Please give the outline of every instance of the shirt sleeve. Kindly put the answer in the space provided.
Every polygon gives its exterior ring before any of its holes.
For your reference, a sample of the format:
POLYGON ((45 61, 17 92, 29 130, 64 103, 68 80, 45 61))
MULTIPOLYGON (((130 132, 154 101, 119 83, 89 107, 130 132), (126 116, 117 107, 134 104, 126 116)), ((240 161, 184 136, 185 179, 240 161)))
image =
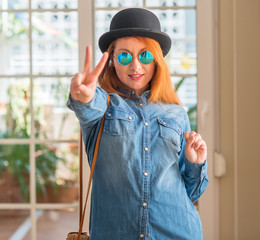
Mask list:
POLYGON ((93 126, 103 115, 106 110, 107 106, 107 96, 106 92, 102 89, 98 87, 97 86, 96 91, 94 97, 91 102, 85 104, 75 100, 69 94, 69 97, 67 103, 67 107, 74 111, 76 115, 79 120, 82 127, 87 126, 85 127, 93 126))
POLYGON ((107 93, 101 88, 97 87, 94 97, 91 102, 85 104, 75 100, 69 95, 67 102, 67 107, 74 111, 76 116, 79 120, 81 128, 83 140, 85 145, 85 149, 88 156, 88 159, 91 163, 94 150, 95 143, 97 138, 98 131, 101 123, 101 120, 107 108, 107 93))
POLYGON ((190 131, 190 125, 188 116, 186 113, 186 117, 184 130, 181 135, 181 150, 179 153, 179 160, 178 158, 179 168, 182 176, 184 180, 187 192, 188 195, 192 202, 194 202, 198 200, 205 190, 208 184, 207 167, 207 161, 206 159, 204 163, 194 163, 187 160, 185 156, 185 151, 184 151, 186 143, 184 136, 185 131, 190 131))

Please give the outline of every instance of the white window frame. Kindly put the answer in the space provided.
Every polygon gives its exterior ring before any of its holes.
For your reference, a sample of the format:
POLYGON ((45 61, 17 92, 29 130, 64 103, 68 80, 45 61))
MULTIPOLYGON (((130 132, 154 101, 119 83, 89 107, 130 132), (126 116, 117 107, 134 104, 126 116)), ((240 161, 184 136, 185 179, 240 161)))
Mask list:
POLYGON ((218 104, 219 94, 218 58, 219 60, 218 51, 218 0, 197 0, 197 40, 198 70, 198 120, 198 132, 203 136, 207 143, 208 151, 208 169, 209 185, 199 202, 199 210, 203 225, 204 239, 207 240, 219 240, 219 180, 214 175, 214 153, 220 151, 219 134, 219 108, 218 104))

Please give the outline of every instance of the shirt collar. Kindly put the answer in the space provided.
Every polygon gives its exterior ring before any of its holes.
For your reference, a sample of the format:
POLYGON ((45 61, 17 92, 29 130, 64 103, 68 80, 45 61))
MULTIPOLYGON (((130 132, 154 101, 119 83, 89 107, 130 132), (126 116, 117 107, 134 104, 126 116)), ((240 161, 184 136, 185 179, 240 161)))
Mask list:
POLYGON ((144 91, 140 97, 133 91, 129 89, 125 88, 121 86, 118 88, 118 91, 122 93, 131 97, 138 98, 145 96, 147 98, 150 94, 150 90, 146 90, 145 93, 144 91))

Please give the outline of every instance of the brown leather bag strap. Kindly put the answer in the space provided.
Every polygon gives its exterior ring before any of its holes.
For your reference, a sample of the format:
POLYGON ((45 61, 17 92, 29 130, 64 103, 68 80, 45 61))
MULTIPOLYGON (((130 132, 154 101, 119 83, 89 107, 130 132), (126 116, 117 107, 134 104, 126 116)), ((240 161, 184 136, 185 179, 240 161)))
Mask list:
POLYGON ((80 129, 80 150, 79 148, 80 154, 79 152, 80 157, 79 172, 79 176, 80 174, 79 179, 80 183, 79 188, 80 192, 79 197, 80 198, 79 201, 79 208, 80 206, 79 211, 79 227, 81 222, 82 217, 82 213, 83 197, 83 152, 82 154, 83 147, 82 132, 80 129))
MULTIPOLYGON (((104 116, 102 118, 100 127, 97 138, 94 153, 91 168, 88 184, 87 192, 85 201, 84 206, 83 213, 82 210, 82 200, 80 203, 80 224, 78 233, 77 240, 80 240, 80 237, 81 235, 84 222, 85 215, 87 203, 89 195, 91 184, 95 166, 101 137, 103 130, 105 118, 105 113, 104 116)), ((82 188, 83 184, 82 175, 82 156, 80 153, 80 169, 81 167, 80 172, 80 197, 82 198, 83 193, 82 188)), ((110 103, 110 98, 109 94, 106 95, 108 96, 107 103, 107 110, 110 103)), ((82 149, 81 147, 80 151, 81 153, 82 151, 82 149)), ((82 148, 82 144, 80 144, 80 148, 81 146, 82 148)), ((82 142, 82 137, 81 140, 82 142)))

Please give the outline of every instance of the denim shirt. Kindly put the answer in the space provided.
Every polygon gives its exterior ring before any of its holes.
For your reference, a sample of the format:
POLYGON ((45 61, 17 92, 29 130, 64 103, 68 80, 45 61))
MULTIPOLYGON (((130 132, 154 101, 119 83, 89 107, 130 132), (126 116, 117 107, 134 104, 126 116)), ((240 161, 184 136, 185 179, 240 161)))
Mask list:
POLYGON ((86 152, 91 166, 96 139, 102 117, 105 112, 105 122, 93 178, 90 220, 90 240, 97 240, 176 240, 187 239, 198 240, 202 239, 202 228, 199 215, 193 204, 203 193, 208 184, 207 170, 207 162, 199 164, 189 162, 185 157, 184 150, 185 144, 184 131, 191 131, 188 116, 183 107, 173 104, 160 104, 148 102, 149 91, 145 92, 139 97, 129 91, 129 95, 137 98, 125 98, 113 93, 109 93, 111 101, 106 113, 107 103, 107 93, 98 86, 93 100, 87 104, 83 104, 69 97, 67 106, 74 111, 80 122, 86 152))

